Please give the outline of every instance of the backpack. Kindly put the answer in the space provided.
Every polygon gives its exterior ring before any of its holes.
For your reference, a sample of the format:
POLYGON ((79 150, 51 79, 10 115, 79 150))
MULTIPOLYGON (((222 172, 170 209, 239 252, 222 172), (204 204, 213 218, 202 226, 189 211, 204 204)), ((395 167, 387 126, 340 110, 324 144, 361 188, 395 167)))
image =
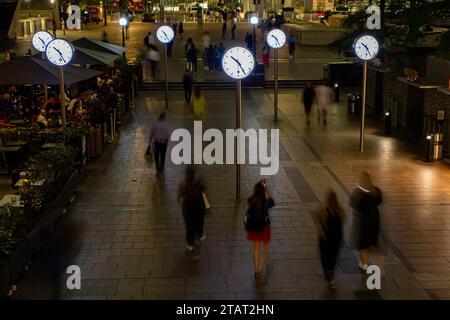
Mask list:
POLYGON ((258 232, 264 230, 265 227, 271 223, 270 215, 264 216, 263 217, 263 213, 259 213, 259 214, 253 211, 252 208, 248 208, 244 215, 244 225, 245 231, 254 231, 258 232))

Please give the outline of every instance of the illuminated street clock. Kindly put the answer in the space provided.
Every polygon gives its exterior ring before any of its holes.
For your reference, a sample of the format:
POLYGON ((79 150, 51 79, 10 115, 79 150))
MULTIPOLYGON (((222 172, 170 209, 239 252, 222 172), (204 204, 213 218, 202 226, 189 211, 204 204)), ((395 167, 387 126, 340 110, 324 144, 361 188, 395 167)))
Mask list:
POLYGON ((61 39, 54 39, 47 45, 46 54, 48 60, 53 64, 57 66, 64 66, 68 64, 71 60, 73 56, 74 50, 72 46, 68 41, 61 39))
POLYGON ((363 60, 370 60, 376 57, 379 50, 379 44, 378 40, 374 37, 370 35, 362 35, 356 39, 353 45, 354 53, 355 51, 356 56, 363 60))
POLYGON ((286 41, 286 36, 284 32, 282 30, 278 29, 274 29, 270 31, 267 36, 267 41, 268 45, 272 48, 277 49, 281 48, 285 43, 286 41))
POLYGON ((255 60, 253 55, 248 49, 241 47, 234 47, 227 50, 224 54, 222 61, 222 67, 226 74, 232 78, 237 79, 242 79, 246 77, 251 74, 254 68, 255 64, 255 60))
POLYGON ((156 34, 159 41, 163 43, 168 43, 172 41, 174 37, 174 33, 173 29, 170 26, 164 25, 157 29, 157 33, 156 34))
POLYGON ((38 31, 33 35, 32 40, 32 44, 35 49, 40 52, 45 52, 48 44, 53 40, 53 36, 49 33, 45 31, 38 31))

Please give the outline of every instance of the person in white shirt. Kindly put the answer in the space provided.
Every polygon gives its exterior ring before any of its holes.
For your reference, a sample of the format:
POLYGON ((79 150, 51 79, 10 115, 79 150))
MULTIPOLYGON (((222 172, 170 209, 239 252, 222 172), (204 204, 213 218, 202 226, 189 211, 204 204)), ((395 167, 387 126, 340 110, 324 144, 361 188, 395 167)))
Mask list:
POLYGON ((167 148, 171 133, 170 127, 166 120, 166 113, 161 113, 157 122, 153 126, 150 131, 149 146, 153 146, 154 159, 158 177, 164 173, 165 167, 165 159, 167 148))
POLYGON ((205 32, 202 37, 203 47, 205 49, 209 48, 210 42, 210 35, 207 33, 209 32, 205 32))
POLYGON ((315 91, 316 99, 318 106, 317 111, 318 121, 320 122, 322 117, 322 122, 325 127, 327 124, 327 115, 330 104, 331 106, 332 100, 332 89, 329 87, 324 85, 320 85, 315 88, 315 91))

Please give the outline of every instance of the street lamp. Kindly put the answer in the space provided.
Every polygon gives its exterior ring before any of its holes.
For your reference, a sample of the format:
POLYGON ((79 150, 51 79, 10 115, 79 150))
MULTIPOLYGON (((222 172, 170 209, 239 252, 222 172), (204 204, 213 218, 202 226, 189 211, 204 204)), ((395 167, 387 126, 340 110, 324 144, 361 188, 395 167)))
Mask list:
POLYGON ((253 16, 252 18, 251 16, 250 23, 252 24, 253 28, 253 53, 256 60, 256 26, 258 23, 258 18, 257 16, 253 16))
MULTIPOLYGON (((122 46, 125 47, 125 28, 128 24, 128 19, 126 17, 122 17, 119 19, 119 23, 122 28, 122 46)), ((124 50, 123 55, 125 58, 125 52, 124 50)))

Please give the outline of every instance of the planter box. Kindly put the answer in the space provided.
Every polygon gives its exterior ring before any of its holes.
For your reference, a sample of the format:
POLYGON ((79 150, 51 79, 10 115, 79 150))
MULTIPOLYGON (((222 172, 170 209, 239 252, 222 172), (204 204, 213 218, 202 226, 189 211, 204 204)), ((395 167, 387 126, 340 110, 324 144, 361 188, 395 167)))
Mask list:
POLYGON ((0 268, 0 294, 6 294, 12 285, 16 283, 26 267, 39 249, 41 245, 53 228, 61 214, 62 211, 67 204, 86 174, 77 170, 76 169, 70 177, 63 188, 59 196, 45 207, 44 214, 40 217, 38 222, 19 247, 0 268))

